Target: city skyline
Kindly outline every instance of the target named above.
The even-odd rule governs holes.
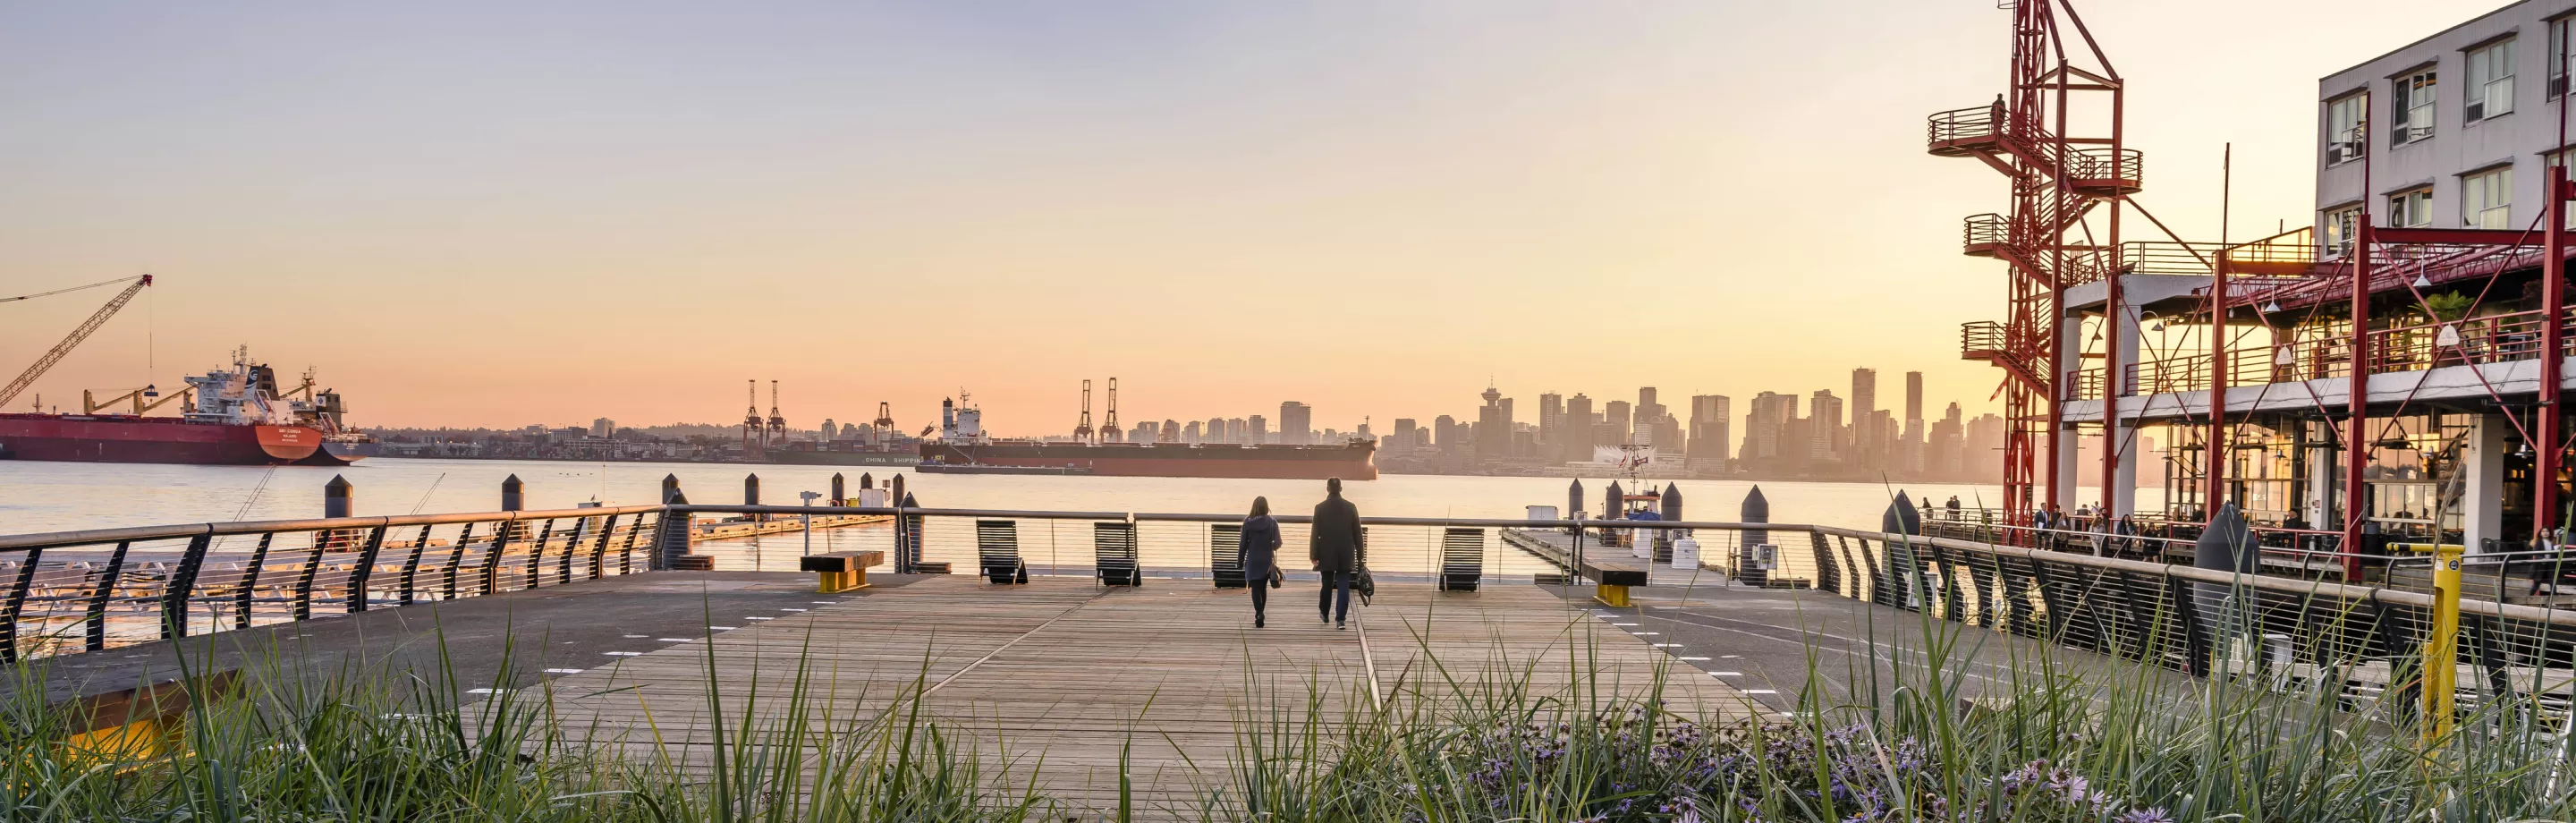
[[[0,243],[12,295],[149,271],[157,284],[19,400],[66,407],[84,389],[114,392],[216,367],[236,343],[291,374],[313,365],[365,426],[729,420],[742,378],[784,380],[791,419],[867,417],[884,400],[907,422],[932,419],[937,398],[968,384],[1004,431],[1051,432],[1072,415],[1075,375],[1125,375],[1131,408],[1254,409],[1299,396],[1336,421],[1337,409],[1428,408],[1494,380],[1524,386],[1580,371],[1587,382],[1746,398],[1860,361],[1961,386],[1994,379],[1941,342],[1996,313],[1991,266],[1955,255],[1959,216],[1991,210],[1977,170],[1924,161],[1919,143],[1925,100],[1971,104],[1992,94],[1997,67],[1951,58],[1951,42],[1992,39],[2000,12],[1985,4],[1882,3],[1864,13],[1801,7],[1347,7],[1318,11],[1254,5],[985,10],[934,4],[798,9],[755,18],[688,6],[347,8],[252,4],[159,10],[152,26],[113,6],[22,6],[0,14],[0,103],[18,127],[0,135],[0,212],[21,228]],[[2135,145],[2158,158],[2157,215],[2190,236],[2215,236],[2219,142],[2235,141],[2237,215],[2307,212],[2315,77],[2405,42],[2378,14],[2472,16],[2491,4],[2361,2],[2344,15],[2180,2],[2089,11],[2125,42],[2245,46],[2242,64],[2218,67],[2182,51],[2129,47]],[[0,352],[30,360],[97,305],[80,295],[10,305]],[[1802,77],[1862,64],[1910,67],[1827,88],[1736,81],[1743,60]],[[707,72],[672,76],[672,53],[706,56]],[[923,300],[973,304],[973,311],[905,312]],[[2262,32],[2291,25],[2312,36],[2284,44]],[[1571,305],[1552,297],[1571,281],[1588,285]],[[380,324],[294,323],[357,314]],[[2208,31],[2217,8],[2246,25]],[[1868,296],[1825,318],[1842,295]]]

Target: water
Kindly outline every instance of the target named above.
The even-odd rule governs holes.
[[[798,506],[800,491],[829,492],[829,478],[838,471],[855,491],[861,470],[843,467],[374,458],[348,467],[250,467],[0,461],[0,532],[9,534],[181,523],[312,518],[322,515],[322,486],[337,474],[353,483],[356,515],[497,511],[501,481],[514,473],[523,481],[528,509],[558,509],[593,500],[618,506],[657,503],[662,477],[675,474],[691,501],[704,504],[741,504],[746,473],[762,478],[762,503]],[[1303,513],[1324,496],[1321,481],[1290,480],[906,474],[907,488],[927,507],[1128,512],[1245,512],[1254,496],[1267,496],[1278,514]],[[1378,480],[1346,483],[1345,494],[1364,514],[1464,518],[1522,518],[1528,505],[1566,505],[1568,480],[1555,478],[1388,475]],[[1894,490],[1877,484],[1760,481],[1774,522],[1874,528]],[[1753,481],[1675,480],[1692,520],[1733,521]],[[1968,506],[2000,499],[1998,486],[1933,483],[1905,485],[1908,496],[1941,502],[1955,494]],[[1597,509],[1609,477],[1584,479],[1587,509]]]

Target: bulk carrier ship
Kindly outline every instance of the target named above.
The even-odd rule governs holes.
[[[920,470],[927,472],[1067,474],[1137,477],[1167,477],[1372,480],[1377,478],[1373,443],[1361,440],[1325,445],[1141,443],[1103,443],[991,439],[982,433],[979,409],[943,399],[940,438],[920,443]]]
[[[185,378],[187,388],[166,399],[153,389],[140,389],[100,404],[83,395],[84,414],[0,414],[0,459],[216,465],[344,465],[358,461],[369,437],[342,427],[343,404],[336,392],[316,391],[309,371],[296,389],[282,389],[271,367],[251,361],[246,347],[235,351],[231,367]],[[147,417],[144,413],[171,401],[181,401],[182,414],[175,417]],[[105,410],[131,399],[130,414]]]

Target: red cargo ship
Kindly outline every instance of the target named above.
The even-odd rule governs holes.
[[[341,403],[335,392],[315,392],[309,372],[302,387],[282,392],[271,367],[251,362],[246,349],[236,350],[232,368],[184,378],[188,386],[175,398],[146,402],[158,394],[145,388],[102,404],[83,403],[90,414],[0,414],[0,459],[219,465],[262,465],[285,464],[345,465],[360,458],[330,449],[364,437],[340,428]],[[164,402],[183,401],[179,417],[148,417],[143,414]],[[102,407],[121,403],[131,397],[132,414],[102,413]]]
[[[308,459],[322,447],[323,432],[305,426],[200,422],[180,418],[110,415],[0,414],[0,459],[191,464],[212,465],[261,465],[291,463]]]

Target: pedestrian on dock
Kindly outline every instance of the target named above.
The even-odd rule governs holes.
[[[1257,496],[1253,502],[1249,516],[1244,520],[1239,532],[1240,563],[1251,594],[1256,628],[1264,627],[1268,589],[1281,585],[1281,572],[1276,563],[1276,550],[1284,544],[1279,527],[1272,515],[1266,497]]]
[[[1325,622],[1346,630],[1351,593],[1357,574],[1357,555],[1362,538],[1360,518],[1355,506],[1341,496],[1342,485],[1340,478],[1329,478],[1326,484],[1328,497],[1315,506],[1310,531],[1310,559],[1322,578],[1323,585],[1319,595],[1319,609]]]

